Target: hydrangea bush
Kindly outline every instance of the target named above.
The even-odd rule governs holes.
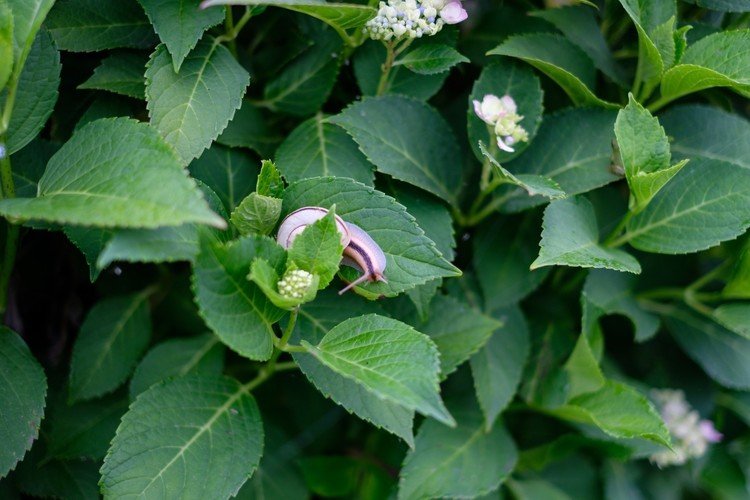
[[[750,3],[746,0],[396,0],[342,3],[305,0],[0,0],[0,440],[0,497],[221,499],[392,498],[641,499],[750,497],[750,107]]]

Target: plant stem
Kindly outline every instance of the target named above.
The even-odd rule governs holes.
[[[298,368],[297,364],[293,361],[278,363],[278,359],[282,352],[288,352],[288,349],[296,346],[287,346],[288,341],[294,330],[299,311],[299,306],[291,311],[288,323],[280,339],[275,339],[275,347],[274,352],[269,360],[254,379],[253,379],[241,387],[244,392],[250,392],[267,380],[276,372],[290,370]]]
[[[253,9],[248,6],[239,21],[231,27],[231,30],[228,28],[226,33],[214,39],[216,44],[224,42],[228,42],[233,43],[235,39],[239,36],[240,32],[251,18],[253,14]],[[228,14],[227,20],[231,19],[231,14]],[[235,51],[236,53],[236,46]]]
[[[2,258],[2,268],[0,268],[0,317],[5,313],[7,305],[8,289],[17,251],[17,246],[19,235],[19,226],[7,220],[7,226],[5,246]],[[0,199],[5,198],[15,198],[15,191],[11,163],[5,142],[5,136],[0,134]]]
[[[627,235],[620,236],[622,232],[627,228],[627,224],[632,217],[634,212],[628,211],[624,217],[620,220],[618,224],[615,228],[605,239],[603,243],[604,246],[615,247],[619,246],[626,242],[629,238],[624,237]]]
[[[658,99],[654,101],[646,107],[652,114],[659,110],[663,107],[671,102],[673,98],[669,96],[663,96]]]
[[[231,5],[224,6],[226,10],[225,25],[225,34],[234,33],[234,23],[232,9]],[[234,38],[228,42],[228,48],[234,57],[237,58],[237,46]]]
[[[383,95],[387,88],[391,69],[392,69],[396,54],[395,49],[396,42],[390,41],[385,43],[386,51],[386,58],[381,67],[381,75],[375,95],[378,96]]]

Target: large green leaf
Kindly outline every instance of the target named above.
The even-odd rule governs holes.
[[[155,31],[172,56],[175,72],[179,73],[182,63],[188,54],[196,45],[205,30],[221,22],[224,18],[224,12],[220,9],[201,10],[194,0],[138,0],[152,24]]]
[[[92,89],[105,90],[141,100],[145,99],[145,81],[144,72],[149,58],[144,54],[123,51],[112,53],[102,61],[88,80],[78,86],[79,89]]]
[[[224,129],[240,106],[250,77],[226,48],[210,38],[204,38],[184,60],[179,73],[175,73],[171,57],[164,44],[160,45],[152,55],[146,71],[146,96],[151,124],[156,127],[169,144],[173,146],[184,165],[199,156]]]
[[[141,497],[148,498],[175,495],[185,499],[226,498],[234,495],[257,467],[263,449],[263,427],[261,417],[254,399],[235,379],[192,375],[153,387],[138,397],[122,420],[103,465],[100,485],[105,498]]]
[[[338,373],[319,361],[315,356],[303,353],[294,353],[294,358],[303,373],[320,392],[359,417],[400,437],[413,448],[412,424],[414,416],[414,411],[379,397],[357,382]],[[320,292],[315,301],[301,307],[294,335],[316,345],[335,326],[347,319],[374,312],[382,313],[380,306],[375,302],[367,301],[353,294],[340,295],[330,289]]]
[[[672,99],[697,91],[713,87],[730,87],[746,97],[750,96],[750,29],[721,32],[707,36],[687,48],[680,64],[672,68],[664,74],[661,86],[662,97]]]
[[[414,449],[407,454],[401,474],[398,495],[399,500],[433,498],[474,498],[495,491],[515,467],[518,455],[515,445],[503,425],[498,424],[488,431],[485,427],[482,415],[474,403],[454,410],[459,425],[452,429],[430,420],[425,421],[418,432]]]
[[[58,95],[61,67],[59,54],[46,31],[40,31],[34,40],[19,79],[15,101],[8,129],[7,146],[10,154],[20,150],[35,138],[43,128],[54,108]],[[0,95],[0,102],[5,102],[7,91],[2,91]]]
[[[368,233],[382,249],[386,256],[387,265],[384,273],[388,283],[368,283],[356,287],[371,293],[392,296],[433,279],[460,275],[460,271],[444,259],[431,240],[427,238],[404,207],[391,198],[351,179],[329,178],[308,179],[291,184],[285,191],[283,213],[289,213],[304,206],[320,206],[328,208],[336,204],[336,213],[346,221],[356,224]]]
[[[377,98],[367,98],[348,107],[340,114],[332,117],[330,121],[345,128],[354,139],[371,162],[382,172],[431,192],[454,205],[461,178],[461,161],[459,148],[450,128],[437,111],[421,102],[401,96],[385,96]],[[430,134],[423,133],[429,127]]]
[[[595,189],[618,179],[617,175],[611,171],[613,128],[617,114],[612,111],[589,109],[571,109],[546,117],[534,141],[521,157],[505,166],[513,175],[528,174],[535,174],[547,177],[556,182],[563,191],[569,195],[575,195]],[[507,200],[503,210],[518,211],[547,201],[543,196],[529,197],[527,192],[520,188],[499,188],[497,195]]]
[[[189,374],[220,375],[223,368],[224,350],[217,337],[210,333],[186,339],[174,339],[163,342],[150,350],[137,366],[129,385],[130,399],[134,400],[137,396],[158,382],[166,380],[172,377],[181,377]]]
[[[257,180],[258,168],[255,162],[244,152],[216,144],[214,144],[199,157],[192,162],[188,168],[193,177],[203,182],[216,193],[221,200],[227,212],[231,213],[252,190]]]
[[[0,327],[0,408],[0,436],[4,445],[0,448],[0,477],[5,477],[23,457],[38,435],[40,423],[44,412],[47,383],[44,372],[22,339],[14,332],[4,327]]]
[[[561,86],[571,99],[574,104],[580,106],[586,105],[616,108],[616,104],[607,102],[597,97],[592,90],[595,83],[595,70],[592,60],[578,47],[562,36],[545,33],[524,34],[511,37],[497,47],[487,53],[491,55],[500,55],[518,58],[525,61],[543,72]]]
[[[493,63],[485,67],[479,77],[475,82],[469,97],[467,129],[471,146],[477,158],[484,163],[485,159],[479,145],[480,141],[486,144],[495,144],[496,136],[488,130],[488,125],[476,115],[472,101],[477,100],[481,102],[484,96],[490,94],[500,97],[507,95],[511,96],[516,103],[519,115],[524,116],[519,124],[529,133],[529,142],[521,142],[514,145],[515,152],[497,151],[494,157],[501,162],[506,162],[522,153],[534,139],[542,121],[543,105],[543,94],[539,80],[531,69],[518,63],[512,63],[504,61],[501,63]]]
[[[539,257],[531,264],[530,269],[552,265],[563,265],[577,267],[604,268],[639,274],[642,269],[636,259],[622,250],[607,248],[600,244],[596,216],[592,204],[582,196],[568,199],[554,201],[545,210]]]
[[[491,429],[498,416],[512,399],[518,387],[530,349],[530,342],[527,324],[522,312],[516,305],[506,309],[497,310],[492,316],[503,322],[503,327],[496,330],[485,346],[471,358],[470,363],[477,397],[484,416],[486,429]]]
[[[285,139],[276,152],[276,165],[288,182],[293,182],[311,177],[322,176],[347,177],[371,186],[373,185],[373,166],[358,149],[353,139],[341,128],[326,122],[322,113],[302,123]]]
[[[645,210],[630,219],[627,225],[627,233],[620,239],[641,250],[658,253],[674,254],[695,252],[714,246],[723,241],[732,239],[743,233],[750,225],[750,170],[718,160],[697,158],[684,167],[680,173],[657,194]]]
[[[340,374],[358,383],[374,394],[384,399],[434,418],[447,425],[454,426],[455,422],[440,399],[438,379],[440,368],[438,351],[434,343],[425,335],[418,332],[408,325],[395,320],[374,314],[346,320],[329,331],[316,346],[302,340],[302,345],[323,364]]]
[[[256,285],[247,279],[252,261],[257,257],[266,259],[275,267],[286,258],[283,249],[270,239],[259,236],[247,236],[227,244],[223,244],[204,234],[201,239],[201,251],[193,267],[193,287],[200,312],[207,324],[228,347],[242,355],[255,360],[269,359],[273,350],[273,324],[283,316],[284,312],[273,305]]]
[[[154,227],[192,222],[225,227],[225,221],[211,211],[195,185],[180,167],[175,154],[152,127],[126,118],[96,120],[82,128],[52,157],[39,184],[38,197],[0,200],[0,213],[7,216],[63,223],[109,227]]]
[[[678,344],[687,354],[703,368],[708,375],[720,384],[726,387],[744,390],[750,389],[750,365],[747,361],[750,357],[750,339],[741,336],[727,329],[716,323],[698,316],[687,311],[675,309],[664,320],[667,327]]]
[[[69,400],[78,401],[94,398],[110,392],[119,386],[129,377],[138,361],[147,348],[151,335],[151,325],[148,302],[149,291],[135,294],[105,299],[96,304],[88,313],[82,325],[74,346],[71,362],[69,386]]]
[[[100,0],[57,0],[47,20],[47,26],[60,49],[68,51],[80,52],[97,51],[122,47],[145,48],[155,45],[156,39],[152,27],[137,0],[120,0],[109,3],[104,9]]]

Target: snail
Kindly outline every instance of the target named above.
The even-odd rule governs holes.
[[[359,270],[362,275],[339,292],[339,296],[364,281],[379,282],[387,282],[384,276],[384,272],[386,265],[386,257],[382,250],[369,234],[357,225],[345,221],[336,215],[335,217],[338,229],[341,234],[341,242],[344,248],[342,264]],[[303,207],[291,213],[282,221],[277,234],[277,241],[283,248],[289,248],[295,237],[303,231],[306,226],[322,218],[328,213],[327,209],[320,207]]]

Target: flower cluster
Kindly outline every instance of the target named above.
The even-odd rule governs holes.
[[[287,272],[282,279],[278,281],[277,286],[279,293],[286,298],[295,299],[302,299],[312,284],[313,282],[313,275],[307,271],[296,269]]]
[[[699,414],[686,402],[684,393],[680,390],[665,390],[653,390],[651,394],[672,437],[674,451],[666,450],[651,455],[650,460],[660,467],[683,464],[689,459],[702,456],[706,451],[709,443],[719,442],[723,436],[714,427],[713,423],[709,420],[701,420]]]
[[[434,35],[441,30],[444,24],[456,24],[466,19],[469,15],[463,8],[460,0],[388,0],[387,2],[381,1],[376,17],[367,22],[364,28],[366,33],[373,39],[386,41]]]
[[[473,100],[474,110],[477,116],[492,127],[497,138],[498,147],[503,150],[509,152],[515,151],[512,146],[518,142],[528,142],[528,132],[518,123],[523,119],[523,116],[517,114],[517,106],[512,96],[506,95],[501,98],[491,94],[484,96],[481,102],[477,100]]]

